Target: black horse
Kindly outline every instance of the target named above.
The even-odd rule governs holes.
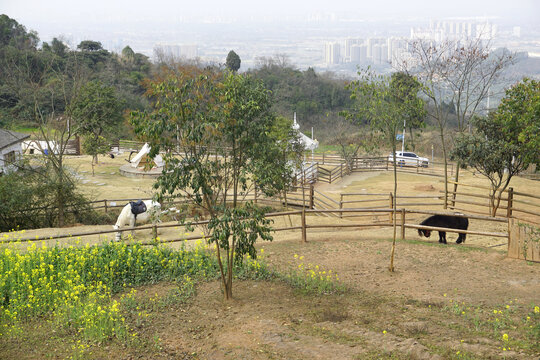
[[[419,224],[422,225],[436,227],[451,228],[455,229],[468,230],[468,218],[449,215],[434,215],[427,218]],[[429,238],[432,230],[418,229],[418,234],[425,237]],[[446,232],[442,231],[439,231],[439,243],[443,243],[446,244]],[[460,233],[457,239],[456,243],[460,243],[465,242],[466,234]]]

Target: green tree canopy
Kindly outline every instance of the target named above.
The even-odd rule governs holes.
[[[89,40],[84,40],[83,42],[82,40],[76,48],[82,51],[96,51],[103,50],[103,48],[101,42]]]
[[[11,46],[21,49],[35,49],[39,41],[37,34],[33,31],[28,32],[24,26],[20,24],[15,20],[4,14],[0,15],[0,47]]]
[[[100,144],[99,140],[101,136],[108,134],[119,125],[122,118],[122,104],[118,99],[114,88],[110,86],[105,85],[99,81],[90,81],[82,87],[78,95],[74,100],[69,109],[69,113],[77,123],[79,133],[93,138],[90,144]],[[97,154],[93,154],[95,162],[97,162]]]
[[[524,79],[523,81],[506,91],[505,97],[501,102],[496,112],[487,117],[475,117],[472,122],[475,128],[475,132],[471,134],[463,134],[457,138],[455,146],[451,154],[452,158],[460,161],[463,167],[470,166],[489,179],[491,186],[490,196],[492,216],[495,216],[503,193],[508,186],[512,177],[525,169],[531,164],[540,165],[540,83],[533,80]]]
[[[361,78],[350,83],[347,88],[351,90],[351,98],[356,101],[354,111],[345,111],[341,114],[354,123],[362,122],[367,119],[372,130],[380,132],[385,140],[386,144],[391,148],[395,160],[396,144],[396,135],[402,125],[403,118],[409,114],[419,114],[424,105],[417,95],[418,89],[414,82],[399,76],[387,76],[377,75],[368,69],[357,72]],[[396,218],[397,174],[396,161],[394,161],[394,217],[393,243],[389,270],[394,271],[393,263],[396,234]]]
[[[161,151],[165,163],[164,170],[155,185],[161,198],[187,192],[194,205],[210,216],[206,235],[209,243],[215,244],[225,298],[229,299],[232,295],[233,270],[235,261],[241,261],[245,254],[256,256],[254,244],[257,239],[271,240],[269,222],[264,216],[263,210],[248,202],[240,202],[254,185],[269,195],[283,188],[290,172],[286,159],[280,156],[282,150],[271,135],[275,121],[272,112],[269,94],[260,81],[244,75],[238,75],[232,72],[224,74],[214,69],[202,69],[192,66],[183,66],[176,71],[171,71],[148,84],[147,94],[152,101],[152,110],[133,112],[130,120],[140,138],[150,143],[152,157]]]
[[[124,61],[133,62],[135,59],[135,54],[131,47],[129,46],[125,46],[121,53],[122,58]]]
[[[226,67],[230,70],[234,72],[238,71],[241,65],[241,60],[239,56],[232,49],[228,54],[226,60]]]

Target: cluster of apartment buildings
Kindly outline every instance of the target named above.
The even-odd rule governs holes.
[[[338,42],[331,42],[326,44],[325,49],[325,64],[354,63],[363,63],[370,62],[376,64],[382,64],[387,63],[401,59],[403,54],[407,53],[408,40],[403,38],[395,38],[370,38],[366,39],[352,38],[345,39],[344,53],[341,52],[341,44]]]
[[[363,39],[357,38],[348,38],[343,41],[326,42],[324,52],[324,62],[328,65],[332,65],[344,63],[349,63],[360,64],[369,63],[377,65],[403,61],[409,56],[408,51],[408,45],[412,39],[417,39],[428,40],[436,42],[441,42],[447,40],[456,41],[475,38],[486,40],[492,40],[496,35],[498,30],[497,25],[486,21],[459,21],[431,21],[429,27],[425,28],[411,28],[410,37],[370,38]]]

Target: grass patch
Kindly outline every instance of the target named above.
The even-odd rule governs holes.
[[[309,263],[305,264],[303,260],[304,256],[299,256],[296,254],[294,255],[295,263],[293,269],[283,273],[277,273],[276,275],[282,280],[305,294],[316,294],[320,295],[327,294],[341,293],[345,292],[346,288],[343,284],[339,282],[339,276],[330,269],[324,269],[323,267]]]

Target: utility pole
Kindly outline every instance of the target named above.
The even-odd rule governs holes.
[[[406,123],[406,119],[404,119],[403,131],[402,142],[402,154],[404,151],[404,147],[405,133]]]

